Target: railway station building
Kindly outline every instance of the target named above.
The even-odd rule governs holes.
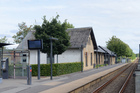
[[[69,48],[66,51],[59,55],[55,55],[54,58],[54,63],[64,63],[77,62],[81,62],[82,59],[83,61],[83,70],[86,70],[94,68],[95,65],[102,64],[106,64],[110,65],[115,64],[116,54],[105,47],[99,46],[97,46],[97,45],[94,33],[92,27],[84,27],[80,28],[70,28],[66,30],[69,34],[70,38],[70,44]],[[17,49],[22,50],[28,50],[27,40],[35,40],[34,33],[36,31],[30,31],[19,45],[17,48]],[[30,64],[37,64],[38,62],[37,54],[38,54],[37,50],[30,50]],[[48,60],[47,54],[40,52],[40,63],[43,64],[49,64],[50,62]]]
[[[98,46],[98,49],[94,50],[94,59],[95,65],[101,64],[99,65],[105,64],[105,53],[107,53]]]
[[[104,51],[104,64],[106,64],[111,65],[116,63],[116,59],[117,55],[113,52],[107,48],[105,47],[100,46],[98,47]]]
[[[68,49],[60,55],[55,55],[54,58],[54,63],[60,63],[77,62],[81,62],[81,58],[83,61],[83,69],[86,70],[91,69],[93,68],[93,64],[95,64],[94,59],[94,50],[98,49],[97,48],[97,44],[96,41],[92,27],[83,27],[81,28],[70,28],[66,30],[69,34],[70,38],[70,45]],[[36,31],[30,31],[19,45],[17,48],[17,49],[28,50],[28,48],[27,41],[30,40],[34,40],[35,38],[33,33]],[[37,64],[37,50],[30,50],[30,64]],[[47,60],[47,54],[45,54],[41,52],[40,55],[40,63],[43,64],[47,64],[51,63]],[[81,50],[81,46],[82,44],[83,48]]]
[[[97,44],[96,41],[92,27],[86,27],[82,28],[73,28],[67,29],[68,33],[69,31],[70,41],[71,46],[63,53],[60,55],[58,55],[58,62],[61,63],[76,62],[81,62],[81,58],[83,61],[83,70],[85,70],[92,69],[94,64],[95,64],[94,57],[95,53],[94,55],[94,50],[98,49],[97,48]],[[83,46],[82,51],[81,50],[81,45]],[[81,55],[82,53],[82,57]],[[57,58],[56,56],[55,58]]]

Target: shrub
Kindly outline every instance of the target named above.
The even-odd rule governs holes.
[[[75,72],[81,71],[81,62],[76,62],[72,63],[63,63],[53,64],[53,76],[64,75],[62,74],[67,74]],[[51,65],[49,64],[40,64],[40,75],[43,76],[50,76],[51,70]],[[37,76],[38,74],[38,65],[36,64],[31,65],[32,67],[32,76]]]

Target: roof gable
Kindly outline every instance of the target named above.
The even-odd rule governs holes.
[[[27,44],[28,40],[34,40],[35,38],[34,34],[32,34],[36,31],[29,31],[27,35],[26,36],[18,46],[17,49],[28,50],[28,45]]]
[[[96,52],[105,53],[105,52],[101,47],[100,49],[99,45],[97,50],[93,50]]]
[[[71,44],[70,48],[80,48],[83,43],[84,48],[85,47],[88,41],[89,35],[91,36],[91,39],[94,46],[94,49],[97,49],[97,46],[95,38],[92,27],[87,27],[83,28],[71,28],[66,30],[69,32],[70,40],[70,44]]]
[[[100,48],[104,50],[104,51],[110,55],[115,56],[116,56],[116,54],[107,48],[105,47],[99,46]]]

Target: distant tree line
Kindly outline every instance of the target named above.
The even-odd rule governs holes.
[[[116,53],[118,57],[119,56],[122,56],[134,58],[135,56],[135,55],[132,50],[129,46],[129,45],[125,43],[121,40],[115,36],[113,36],[105,43],[107,44],[107,48]]]

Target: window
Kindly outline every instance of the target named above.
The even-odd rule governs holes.
[[[88,66],[87,60],[87,56],[88,56],[87,52],[85,52],[85,58],[86,66]]]
[[[101,53],[101,64],[103,61],[102,55],[103,56]]]
[[[97,53],[99,52],[96,52],[96,64],[98,64],[98,54]]]
[[[100,53],[99,55],[99,65],[100,63]]]
[[[92,52],[91,54],[91,66],[92,64]]]

